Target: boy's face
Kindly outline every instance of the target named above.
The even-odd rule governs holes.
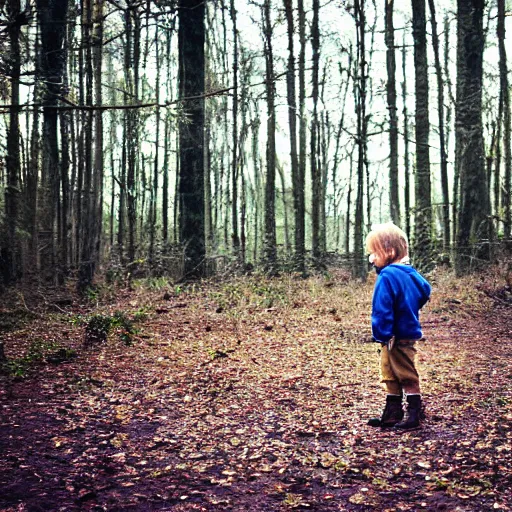
[[[384,261],[383,258],[373,251],[369,256],[369,262],[376,267],[380,268],[386,265]]]

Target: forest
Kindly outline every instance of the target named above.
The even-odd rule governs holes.
[[[512,149],[509,57],[512,4],[505,0],[0,0],[0,511],[218,511],[285,512],[293,509],[331,511],[512,510],[512,360],[508,349],[512,333]],[[432,284],[432,297],[420,313],[423,335],[416,355],[426,413],[420,428],[404,432],[367,427],[367,420],[380,411],[385,395],[380,385],[378,345],[371,340],[372,293],[376,277],[369,264],[364,241],[373,226],[391,221],[406,232],[412,263]]]
[[[499,257],[504,241],[510,241],[511,133],[509,77],[505,26],[510,18],[505,1],[485,2],[367,2],[215,1],[200,2],[22,1],[2,1],[1,120],[1,271],[3,287],[24,279],[57,285],[73,278],[81,291],[93,286],[96,272],[135,270],[147,276],[170,275],[177,279],[208,275],[227,267],[260,267],[271,273],[281,269],[302,272],[324,266],[330,259],[350,261],[354,277],[364,278],[367,268],[362,242],[372,223],[392,220],[408,233],[417,267],[430,270],[439,260],[453,264],[460,273]]]

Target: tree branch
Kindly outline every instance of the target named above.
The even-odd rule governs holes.
[[[131,109],[158,108],[166,108],[172,105],[178,104],[182,102],[200,100],[222,95],[234,90],[234,87],[228,87],[200,95],[188,97],[163,103],[151,102],[132,105],[78,105],[63,97],[57,98],[69,106],[55,105],[45,105],[42,103],[29,103],[18,105],[4,105],[1,107],[5,110],[0,110],[0,114],[7,114],[11,108],[16,108],[19,110],[41,108],[62,111],[77,110],[88,111],[123,110]],[[287,71],[272,77],[274,82],[287,75]],[[255,87],[267,84],[266,80],[258,83],[250,84],[249,87]]]

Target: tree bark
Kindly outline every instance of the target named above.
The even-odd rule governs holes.
[[[305,258],[306,254],[305,233],[305,182],[307,150],[307,128],[306,105],[306,82],[305,78],[306,64],[306,14],[304,8],[304,0],[298,0],[298,22],[299,42],[300,46],[298,60],[299,90],[299,157],[298,162],[297,185],[298,198],[297,205],[298,210],[297,215],[299,222],[296,226],[296,246],[300,252],[302,261],[297,264],[303,266],[302,274],[306,273],[306,265]]]
[[[198,278],[204,274],[205,243],[204,181],[204,99],[183,101],[184,118],[180,120],[179,133],[180,182],[179,186],[180,204],[180,241],[183,245],[185,278]],[[181,100],[191,96],[201,96],[205,92],[205,6],[203,0],[180,0],[178,41],[179,39],[179,96]]]
[[[481,265],[479,263],[490,260],[489,242],[491,238],[490,208],[486,178],[482,120],[482,92],[484,39],[483,26],[484,0],[458,0],[457,23],[458,40],[457,45],[457,92],[456,115],[456,141],[457,163],[460,169],[461,190],[458,224],[456,266],[456,272],[460,275]]]
[[[403,118],[404,159],[404,204],[405,226],[405,230],[408,240],[411,240],[411,218],[410,195],[410,178],[411,174],[410,169],[409,146],[409,117],[407,105],[407,53],[405,41],[405,32],[404,32],[402,48],[402,75],[403,73],[402,90]]]
[[[41,73],[45,82],[45,91],[43,95],[43,137],[41,193],[42,197],[39,239],[43,246],[41,253],[41,270],[44,277],[49,280],[56,280],[56,221],[59,181],[58,115],[57,109],[53,108],[58,105],[65,62],[64,42],[68,4],[68,0],[37,0],[37,8],[41,32]]]
[[[446,85],[446,89],[448,93],[448,101],[446,101],[446,147],[450,147],[452,112],[455,105],[455,99],[453,95],[450,71],[449,53],[450,45],[450,22],[447,14],[445,15],[444,22],[444,32],[445,36],[443,65]],[[459,191],[459,178],[457,160],[455,155],[454,173],[452,185],[451,218],[451,242],[454,243],[456,239],[458,203]]]
[[[230,1],[230,10],[233,26],[233,99],[232,110],[233,120],[231,174],[232,185],[231,187],[232,201],[231,217],[232,227],[232,248],[234,256],[238,263],[240,262],[240,241],[238,223],[238,175],[239,171],[238,164],[238,140],[239,136],[238,129],[238,77],[239,73],[238,52],[238,42],[237,13],[233,0]]]
[[[358,279],[366,281],[367,267],[364,256],[363,247],[364,213],[364,187],[366,132],[366,105],[367,83],[365,37],[366,29],[365,0],[354,0],[354,10],[356,25],[356,47],[357,56],[355,64],[354,81],[357,130],[356,142],[357,146],[357,181],[354,226],[354,251],[353,276]]]
[[[304,206],[304,189],[301,183],[299,166],[297,140],[297,107],[295,73],[295,58],[294,43],[295,29],[293,11],[293,0],[283,0],[286,15],[287,25],[288,47],[287,76],[287,90],[288,116],[290,136],[290,156],[293,191],[294,217],[295,230],[294,245],[294,265],[297,272],[304,273],[305,269],[305,229]]]
[[[264,234],[264,262],[267,273],[274,274],[276,271],[277,257],[275,215],[275,201],[276,151],[275,135],[276,125],[274,72],[274,60],[272,40],[271,0],[265,0],[263,6],[264,45],[265,49],[266,77],[267,117],[266,177],[265,188],[265,211]]]
[[[21,271],[20,246],[16,231],[18,225],[20,186],[20,154],[19,139],[20,135],[19,106],[21,62],[20,45],[21,25],[15,22],[21,11],[20,0],[10,0],[8,6],[8,14],[10,22],[8,28],[10,52],[11,105],[9,109],[9,125],[7,135],[7,152],[6,159],[7,185],[5,191],[6,238],[4,243],[0,244],[0,289],[3,282],[8,285],[15,283]]]
[[[83,292],[92,285],[94,270],[94,207],[96,199],[94,193],[93,140],[93,111],[86,111],[84,117],[83,174],[82,221],[80,232],[80,250],[78,290]],[[92,0],[84,0],[81,16],[82,44],[85,55],[84,65],[85,77],[85,105],[93,105],[94,78],[93,71],[92,41],[93,35],[93,9]]]
[[[449,249],[451,239],[450,218],[450,205],[448,175],[448,157],[446,148],[444,117],[444,87],[439,47],[439,39],[437,29],[436,13],[434,0],[428,0],[431,17],[432,35],[432,40],[434,52],[438,99],[437,103],[438,111],[439,137],[440,145],[441,167],[440,165],[442,195],[443,201],[442,208],[443,230],[443,249],[446,254]]]
[[[156,126],[155,131],[155,153],[153,165],[153,177],[151,189],[150,225],[149,230],[150,234],[149,253],[148,255],[150,263],[153,266],[155,262],[155,248],[156,238],[157,216],[157,200],[159,181],[160,164],[159,160],[160,152],[160,134],[161,114],[160,107],[156,106],[156,111],[155,122]],[[160,104],[160,71],[161,67],[159,45],[159,32],[158,27],[155,27],[155,34],[154,41],[156,68],[155,91],[157,104]]]
[[[505,44],[505,0],[498,0],[498,24],[499,58],[500,80],[500,87],[503,105],[503,148],[505,164],[501,202],[503,206],[504,229],[503,230],[504,237],[510,244],[512,224],[511,197],[512,175],[512,159],[511,142],[512,136],[510,96],[510,89],[508,77],[507,55]]]
[[[319,97],[319,60],[320,56],[319,9],[320,9],[319,0],[313,0],[313,17],[311,33],[312,55],[312,92],[313,110],[311,122],[310,161],[311,183],[312,191],[311,216],[312,238],[312,252],[313,260],[315,265],[320,265],[322,258],[321,243],[322,195],[321,170],[318,158],[318,148],[317,148],[319,133],[318,103]]]
[[[395,50],[394,27],[393,20],[394,4],[394,0],[385,0],[385,41],[387,49],[386,53],[387,75],[387,103],[389,114],[389,135],[390,151],[389,174],[389,190],[390,212],[391,219],[398,227],[401,223],[398,174],[398,127],[396,83],[396,71]]]
[[[427,270],[432,266],[431,243],[432,217],[430,168],[429,135],[430,126],[429,119],[428,69],[427,50],[425,0],[412,0],[414,51],[415,83],[415,117],[416,151],[415,200],[415,227],[414,256],[417,267],[422,270]]]

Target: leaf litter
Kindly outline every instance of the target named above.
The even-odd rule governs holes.
[[[7,354],[12,359],[23,356],[35,336],[75,349],[78,355],[55,365],[37,361],[25,376],[1,376],[0,467],[0,510],[62,510],[283,511],[295,509],[325,511],[512,510],[512,359],[509,352],[512,312],[498,275],[458,280],[445,271],[431,275],[435,291],[422,316],[426,342],[421,343],[418,358],[428,416],[422,429],[401,434],[366,427],[367,418],[379,414],[385,397],[378,382],[378,346],[368,342],[372,285],[349,282],[341,273],[330,278],[313,277],[303,281],[290,276],[272,280],[259,276],[232,279],[226,283],[210,282],[180,291],[179,297],[142,287],[116,299],[115,309],[129,314],[143,306],[148,312],[129,346],[113,335],[106,343],[90,348],[82,346],[84,325],[73,324],[63,315],[40,315],[36,321],[5,333]],[[77,306],[67,315],[108,313],[113,300],[90,311]]]

